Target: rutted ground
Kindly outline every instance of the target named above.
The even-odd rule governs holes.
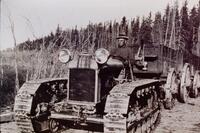
[[[161,123],[159,125],[156,129],[154,133],[200,133],[200,97],[196,99],[190,99],[188,104],[183,104],[176,102],[176,106],[171,110],[163,110],[162,113]],[[0,129],[1,133],[17,133],[17,127],[14,122],[12,122],[8,123],[0,124]],[[85,133],[88,131],[72,130],[67,130],[62,133]]]

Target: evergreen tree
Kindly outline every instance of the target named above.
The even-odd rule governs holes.
[[[152,22],[151,17],[151,13],[148,18],[144,19],[146,18],[143,18],[140,30],[140,39],[142,46],[143,44],[148,45],[152,44],[152,29],[151,24]]]
[[[61,33],[61,29],[59,25],[58,25],[56,29],[55,35],[58,37]]]
[[[113,49],[115,47],[117,47],[116,38],[118,36],[119,28],[119,23],[115,21],[114,20],[113,27],[113,32],[112,36],[113,36],[112,42],[113,46],[112,45]]]
[[[169,27],[167,27],[170,20],[169,21],[170,17],[170,8],[169,4],[168,4],[165,10],[165,13],[163,17],[163,38],[167,38],[166,33],[166,32],[168,29],[167,28]]]
[[[163,42],[163,35],[162,31],[163,31],[162,27],[163,27],[162,21],[162,17],[160,12],[158,12],[157,14],[156,12],[155,19],[153,25],[152,31],[153,33],[153,38],[152,38],[154,43],[159,45],[160,44],[164,43]]]
[[[106,41],[107,45],[107,49],[108,48],[112,46],[112,22],[109,22],[107,32],[107,43]]]
[[[180,35],[180,16],[178,8],[178,4],[176,5],[175,6],[175,40],[176,48],[178,48],[180,41],[179,43]]]
[[[186,0],[181,10],[181,29],[180,33],[182,46],[187,50],[190,52],[191,52],[192,44],[191,46],[191,41],[192,39],[190,33],[190,24],[188,12],[187,2]]]
[[[196,9],[196,7],[193,7],[191,11],[190,15],[189,19],[190,17],[190,26],[191,26],[190,30],[191,28],[190,33],[192,40],[192,44],[195,45],[196,45],[197,41],[198,33],[199,22],[198,17],[198,13]]]
[[[134,20],[136,19],[132,20],[131,25],[131,44],[134,45],[138,42],[138,37],[140,26],[139,28],[140,24],[139,18],[138,16],[136,20]]]

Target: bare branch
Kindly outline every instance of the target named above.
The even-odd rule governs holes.
[[[17,45],[16,41],[15,32],[14,22],[12,20],[11,15],[8,16],[11,27],[11,30],[14,42],[14,48],[15,62],[15,68],[16,76],[15,83],[15,87],[16,91],[15,89],[15,95],[16,93],[19,89],[19,83],[18,74],[18,70],[17,55]]]

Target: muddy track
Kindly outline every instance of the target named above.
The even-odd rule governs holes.
[[[171,110],[164,110],[162,111],[162,115],[161,122],[154,132],[155,133],[199,133],[200,131],[200,97],[196,99],[190,99],[188,104],[183,104],[176,102],[176,106]],[[17,133],[17,127],[15,123],[16,122],[8,122],[10,123],[6,123],[0,124],[0,132],[3,133]],[[68,130],[66,131],[61,132],[63,133],[87,133],[87,131],[73,130]]]

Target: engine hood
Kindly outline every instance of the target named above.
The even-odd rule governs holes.
[[[107,62],[107,65],[110,67],[121,68],[125,67],[124,66],[123,62],[119,59],[111,57],[110,57]]]

